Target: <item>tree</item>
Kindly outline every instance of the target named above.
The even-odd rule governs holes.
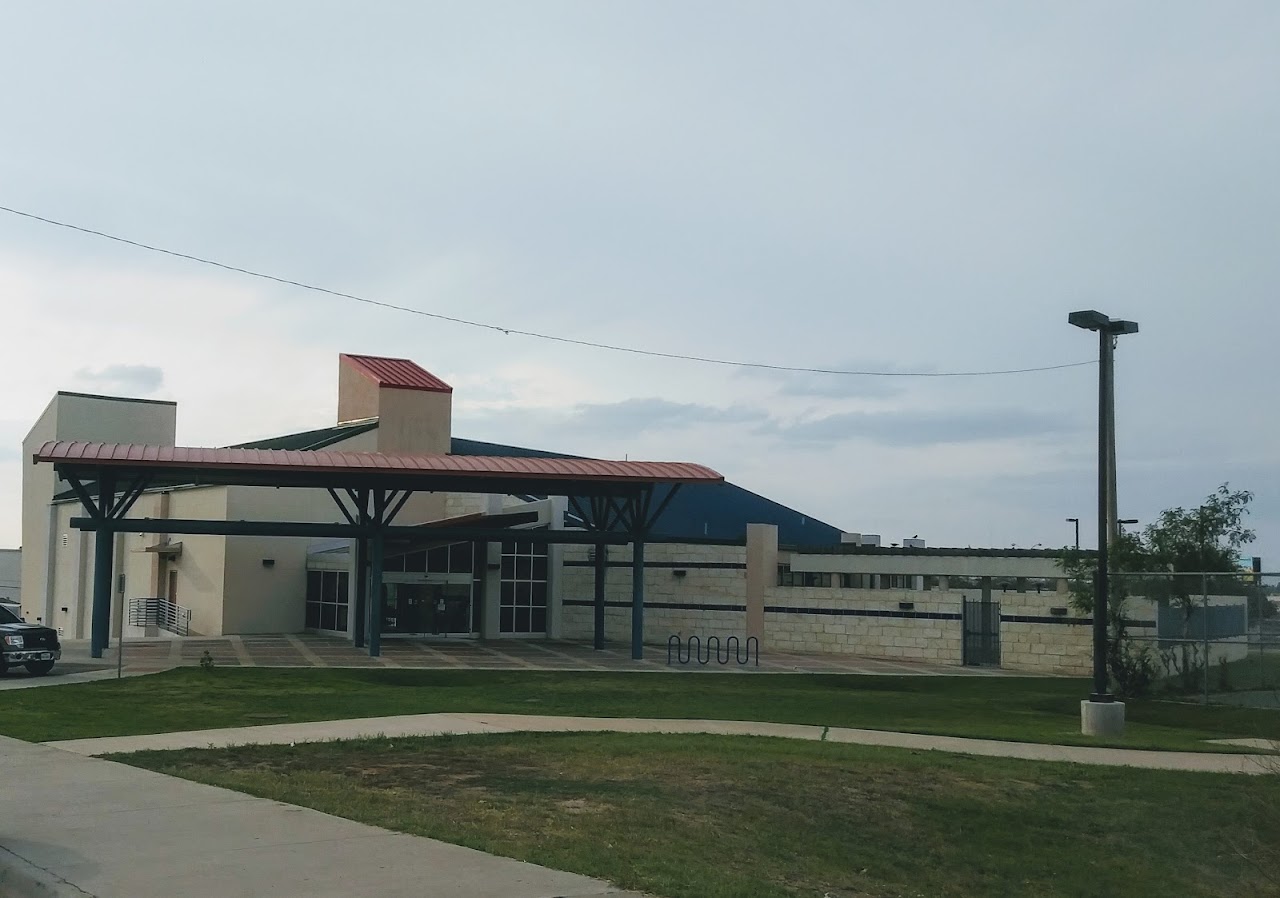
[[[1200,657],[1199,646],[1191,638],[1190,624],[1203,587],[1215,594],[1242,593],[1244,584],[1237,563],[1240,548],[1254,540],[1254,532],[1242,525],[1254,495],[1247,491],[1232,491],[1225,483],[1197,508],[1172,508],[1164,511],[1140,533],[1122,533],[1116,537],[1109,550],[1110,587],[1108,609],[1108,669],[1114,690],[1120,695],[1135,696],[1149,690],[1154,680],[1155,663],[1149,646],[1137,644],[1128,633],[1127,603],[1137,593],[1180,611],[1182,639],[1175,649],[1161,653],[1167,672],[1180,674],[1184,687],[1193,688],[1207,659]],[[1070,584],[1073,605],[1079,612],[1091,614],[1094,606],[1094,579],[1097,567],[1096,552],[1065,549],[1062,565]],[[1166,571],[1171,574],[1140,578],[1122,575]],[[1230,577],[1177,576],[1204,572],[1234,575]]]

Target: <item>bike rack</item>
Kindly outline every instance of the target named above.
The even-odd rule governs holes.
[[[736,636],[728,636],[722,644],[720,638],[714,635],[706,638],[705,642],[696,635],[690,635],[686,641],[678,634],[673,634],[667,641],[667,665],[671,665],[674,657],[677,664],[686,665],[696,660],[700,665],[708,665],[713,657],[719,665],[728,665],[731,660],[744,667],[752,662],[754,649],[754,666],[759,667],[759,643],[756,637],[747,637],[745,643]]]

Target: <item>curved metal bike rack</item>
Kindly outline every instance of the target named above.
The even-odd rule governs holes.
[[[674,634],[669,637],[667,644],[667,664],[671,665],[674,659],[677,664],[686,665],[696,660],[700,665],[707,665],[714,659],[719,665],[728,665],[732,660],[742,667],[751,664],[754,658],[754,666],[759,667],[759,642],[755,636],[747,637],[744,641],[735,636],[729,636],[722,643],[719,637],[714,635],[707,637],[704,642],[698,635],[690,635],[686,640],[678,634]]]

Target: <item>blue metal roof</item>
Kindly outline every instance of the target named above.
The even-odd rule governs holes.
[[[790,545],[820,546],[840,543],[841,530],[831,525],[731,483],[724,482],[713,484],[688,484],[683,486],[664,512],[655,530],[659,536],[739,540],[745,538],[747,523],[775,524],[779,529],[779,543]],[[510,457],[580,457],[522,447],[457,438],[451,440],[451,455],[490,455]]]

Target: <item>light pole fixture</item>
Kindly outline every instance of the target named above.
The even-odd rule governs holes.
[[[1076,517],[1065,518],[1066,522],[1074,524],[1075,541],[1074,545],[1076,550],[1080,550],[1080,519]]]
[[[1114,703],[1114,697],[1109,693],[1107,670],[1107,619],[1109,588],[1109,545],[1116,533],[1114,470],[1114,348],[1118,336],[1138,333],[1138,323],[1125,320],[1114,320],[1094,309],[1069,313],[1068,324],[1099,333],[1098,450],[1098,560],[1095,588],[1093,619],[1093,690],[1088,703]],[[1123,708],[1122,704],[1116,719],[1106,717],[1107,723],[1097,726],[1103,718],[1092,719],[1089,714],[1096,709],[1082,708],[1082,723],[1087,734],[1112,734],[1116,728],[1123,730]]]

